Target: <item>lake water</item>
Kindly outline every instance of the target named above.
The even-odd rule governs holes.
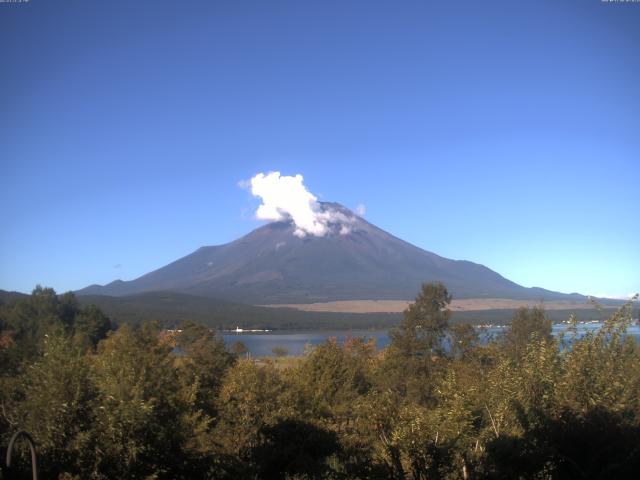
[[[283,347],[287,349],[289,355],[302,355],[307,347],[320,344],[333,337],[342,344],[346,339],[356,337],[364,337],[368,339],[375,339],[378,349],[386,348],[390,341],[387,330],[341,330],[337,331],[279,331],[259,333],[244,333],[223,332],[224,342],[230,347],[234,342],[239,341],[243,342],[252,356],[273,356],[272,348]],[[601,323],[578,324],[579,332],[596,330],[601,327]],[[489,336],[501,334],[505,327],[492,327],[485,330],[485,335]],[[640,343],[640,326],[634,325],[628,329],[628,334],[633,335]],[[554,336],[567,329],[568,324],[557,324],[553,326]]]

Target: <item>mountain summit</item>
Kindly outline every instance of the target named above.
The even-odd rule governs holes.
[[[76,292],[80,295],[100,295],[121,296],[154,291],[171,291],[257,304],[306,303],[342,300],[368,300],[413,299],[422,282],[442,281],[456,298],[499,298],[541,300],[580,298],[538,288],[525,288],[505,278],[486,267],[472,262],[447,259],[417,247],[398,238],[373,225],[343,206],[335,203],[319,203],[328,227],[321,235],[301,235],[291,221],[280,221],[267,224],[226,245],[203,247],[174,262],[131,281],[118,280],[104,286],[93,285]]]

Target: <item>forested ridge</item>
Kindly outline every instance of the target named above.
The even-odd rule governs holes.
[[[19,429],[30,432],[37,444],[41,479],[450,479],[635,478],[640,468],[640,348],[626,330],[632,319],[632,303],[620,308],[597,331],[578,336],[575,322],[566,336],[552,337],[551,322],[541,308],[517,310],[506,333],[483,344],[472,325],[450,323],[450,296],[444,285],[424,284],[414,304],[405,311],[401,324],[391,332],[391,346],[381,351],[365,339],[353,338],[342,344],[331,340],[284,364],[275,360],[249,358],[232,354],[210,328],[188,321],[177,334],[170,334],[157,323],[115,326],[98,307],[79,304],[73,294],[56,295],[53,290],[39,287],[30,296],[0,304],[0,443],[3,455],[10,436]],[[29,478],[25,449],[11,478]]]

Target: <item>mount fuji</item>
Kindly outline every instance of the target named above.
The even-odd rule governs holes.
[[[130,281],[117,280],[104,286],[92,285],[75,293],[79,295],[125,296],[149,292],[174,292],[252,304],[281,304],[325,302],[343,300],[408,300],[414,298],[422,283],[436,281],[444,283],[455,298],[498,298],[524,300],[585,300],[580,294],[564,294],[539,288],[526,288],[511,281],[483,265],[464,260],[451,260],[408,243],[379,228],[338,203],[319,202],[320,210],[331,218],[339,219],[321,236],[301,234],[290,220],[269,223],[228,244],[202,247],[190,254],[156,270]]]

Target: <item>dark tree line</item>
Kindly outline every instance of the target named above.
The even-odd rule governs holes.
[[[398,327],[391,332],[391,345],[380,352],[367,340],[355,337],[342,344],[329,340],[298,359],[255,361],[241,347],[229,348],[206,327],[186,322],[178,334],[169,334],[153,323],[115,328],[97,307],[80,307],[72,294],[58,296],[50,289],[36,288],[30,297],[0,307],[0,444],[5,448],[11,434],[20,429],[30,431],[37,443],[42,478],[65,479],[491,479],[562,479],[635,478],[640,468],[640,350],[632,337],[624,334],[631,320],[631,305],[619,309],[600,330],[580,337],[574,324],[565,337],[552,337],[550,323],[541,308],[518,310],[507,333],[489,342],[481,342],[476,329],[466,324],[450,325],[450,295],[442,284],[426,284]],[[16,474],[26,476],[27,462],[23,459]]]

